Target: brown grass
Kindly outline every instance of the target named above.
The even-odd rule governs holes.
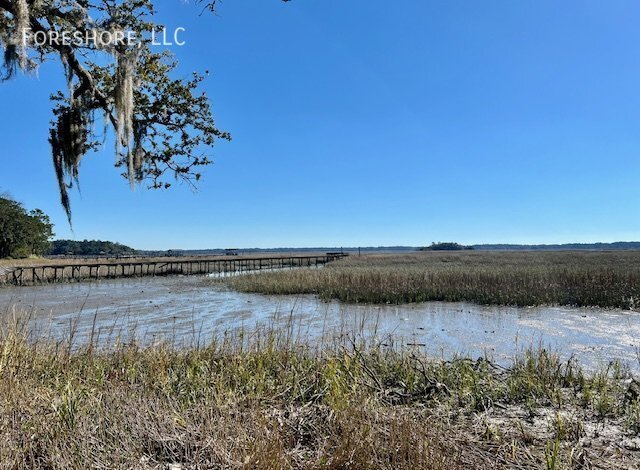
[[[640,431],[640,406],[627,372],[616,363],[593,375],[584,375],[574,360],[565,363],[546,351],[525,351],[508,370],[482,360],[433,361],[405,350],[371,347],[346,340],[332,346],[314,349],[274,331],[263,331],[249,339],[241,333],[230,334],[204,348],[176,350],[162,345],[145,349],[123,344],[102,352],[91,345],[72,352],[67,343],[28,342],[25,330],[10,323],[0,334],[0,468],[165,468],[172,463],[187,468],[534,468],[552,468],[630,465],[639,457],[623,445]]]
[[[408,254],[353,256],[331,264],[320,270],[300,270],[246,275],[228,280],[231,286],[240,291],[273,294],[316,294],[325,299],[336,299],[347,302],[380,303],[400,303],[430,301],[468,301],[483,304],[516,305],[520,306],[539,305],[568,305],[625,308],[635,308],[640,301],[640,251],[610,252],[472,252],[429,252]]]

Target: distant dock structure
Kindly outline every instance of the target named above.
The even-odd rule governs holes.
[[[49,283],[149,276],[188,275],[216,275],[223,277],[230,275],[267,270],[276,270],[309,267],[318,267],[345,257],[348,253],[336,252],[325,253],[327,254],[254,257],[222,257],[212,258],[208,257],[165,260],[123,259],[90,262],[83,260],[27,266],[4,267],[0,268],[0,284],[20,286],[44,283]]]

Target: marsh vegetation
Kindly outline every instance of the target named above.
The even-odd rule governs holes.
[[[456,358],[450,361],[433,360],[405,349],[357,341],[347,335],[333,343],[311,348],[286,330],[265,328],[249,336],[241,331],[229,332],[205,346],[177,350],[162,344],[146,348],[120,343],[109,349],[98,349],[89,342],[81,349],[71,349],[66,342],[28,341],[25,330],[13,320],[3,326],[0,341],[0,461],[2,468],[68,468],[107,467],[164,468],[175,463],[187,468],[482,468],[511,467],[583,468],[633,464],[640,426],[639,386],[620,364],[613,363],[594,374],[584,374],[575,360],[563,361],[544,349],[523,351],[507,369],[483,359]]]
[[[607,362],[587,372],[578,357],[563,357],[541,346],[517,350],[507,365],[484,357],[432,357],[417,348],[349,329],[318,342],[299,335],[293,313],[288,322],[266,323],[251,329],[236,328],[222,331],[192,345],[170,341],[138,345],[135,335],[98,343],[95,319],[85,344],[74,338],[33,337],[25,319],[6,310],[0,323],[0,466],[6,468],[40,467],[57,468],[115,467],[164,468],[174,464],[186,468],[634,468],[640,461],[640,385],[626,365],[616,361]],[[633,307],[635,303],[640,257],[636,252],[586,253],[492,253],[462,252],[350,257],[317,270],[300,269],[254,274],[227,279],[236,289],[273,293],[309,293],[350,302],[409,302],[423,300],[456,300],[524,305],[542,303]],[[565,289],[572,297],[559,297]]]
[[[321,270],[300,270],[248,275],[228,280],[229,284],[238,291],[271,294],[315,294],[326,300],[333,299],[355,303],[388,303],[395,304],[431,301],[464,301],[490,305],[530,306],[535,305],[561,305],[632,309],[640,303],[640,251],[586,252],[532,252],[462,251],[458,252],[424,252],[408,254],[382,254],[350,257],[331,264]]]

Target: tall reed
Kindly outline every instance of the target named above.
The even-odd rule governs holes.
[[[484,304],[527,306],[536,305],[567,305],[633,309],[640,303],[640,252],[456,252],[452,253],[419,253],[406,255],[372,255],[341,260],[319,270],[295,270],[247,275],[227,280],[233,288],[241,291],[271,294],[316,294],[326,300],[333,299],[357,303],[401,303],[431,301],[466,301]]]
[[[474,468],[534,466],[543,461],[549,442],[559,441],[555,459],[562,466],[581,459],[591,465],[627,462],[629,452],[584,453],[581,442],[584,434],[575,422],[588,429],[607,423],[610,443],[640,429],[638,394],[634,395],[632,377],[616,363],[593,375],[585,375],[574,360],[564,361],[544,349],[523,351],[506,370],[483,359],[456,358],[450,361],[434,360],[407,350],[360,342],[352,335],[322,347],[311,347],[281,328],[267,328],[248,337],[242,332],[229,332],[206,346],[176,349],[165,343],[146,348],[124,343],[102,350],[90,343],[74,349],[65,341],[30,340],[24,323],[7,317],[0,329],[0,467],[5,468],[161,468],[176,464],[186,468]],[[538,424],[527,424],[523,413],[542,419]]]

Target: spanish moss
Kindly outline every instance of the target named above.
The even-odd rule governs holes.
[[[90,112],[82,107],[82,103],[75,103],[70,107],[60,110],[56,124],[50,131],[49,141],[51,145],[54,166],[61,196],[61,202],[71,224],[71,209],[67,189],[72,187],[73,183],[78,181],[78,170],[79,164],[87,149],[88,130],[89,122],[88,116]],[[67,177],[71,179],[70,183],[65,182]]]
[[[116,57],[117,62],[116,67],[116,84],[114,92],[114,98],[117,121],[116,138],[118,151],[123,152],[126,147],[127,159],[127,173],[132,187],[135,181],[136,168],[137,164],[136,157],[137,152],[131,151],[131,146],[134,136],[133,128],[134,108],[134,78],[137,62],[137,58],[134,52],[118,53]]]
[[[29,19],[29,7],[26,0],[16,0],[15,15],[15,27],[13,33],[13,43],[17,48],[17,60],[18,58],[20,68],[24,71],[29,68],[29,62],[25,42],[24,44],[23,32],[29,29],[30,20]]]
[[[178,64],[168,51],[158,52],[151,49],[151,43],[146,40],[131,44],[96,38],[95,45],[61,43],[59,35],[66,32],[83,34],[90,31],[133,34],[139,37],[160,26],[153,19],[153,4],[152,0],[92,2],[77,0],[0,0],[0,81],[12,78],[20,72],[29,73],[37,70],[39,65],[52,60],[62,64],[67,87],[51,95],[54,115],[48,135],[63,208],[71,220],[69,188],[78,187],[78,172],[81,159],[91,151],[98,151],[111,129],[115,138],[115,163],[133,188],[138,181],[149,180],[149,188],[169,188],[174,181],[192,184],[200,179],[199,166],[210,164],[208,150],[217,138],[230,139],[229,135],[215,128],[208,98],[198,89],[203,77],[195,71],[190,78],[174,78],[170,76]],[[104,116],[105,133],[99,140],[93,128],[95,112]],[[29,33],[44,35],[45,41],[28,39]]]
[[[6,44],[4,52],[4,61],[3,65],[4,73],[2,80],[8,80],[14,77],[17,71],[18,61],[18,52],[16,46],[13,44]]]

